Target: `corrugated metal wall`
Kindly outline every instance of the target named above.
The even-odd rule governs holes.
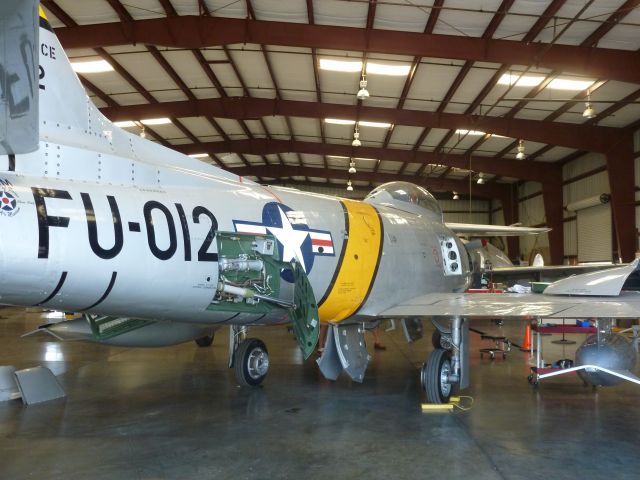
[[[597,195],[610,192],[607,172],[604,171],[570,183],[564,186],[563,190],[564,200],[564,205]],[[563,168],[563,180],[566,181],[593,170],[607,165],[604,155],[593,153],[589,153],[584,156],[567,164]],[[564,222],[564,256],[578,256],[578,239],[576,213],[564,210],[564,218],[569,220]]]
[[[544,225],[546,222],[543,199],[542,195],[537,195],[532,198],[519,202],[519,221],[524,226]],[[528,260],[533,250],[537,251],[548,252],[548,247],[549,243],[547,234],[524,236],[520,238],[520,252],[523,259]],[[525,197],[539,193],[542,190],[540,184],[536,182],[526,182],[519,188],[518,193],[519,198]],[[548,254],[545,254],[545,262],[549,261]]]
[[[440,200],[439,202],[444,212],[444,217],[446,222],[467,223],[486,224],[490,222],[489,201],[473,200],[470,201],[461,199],[462,200]]]

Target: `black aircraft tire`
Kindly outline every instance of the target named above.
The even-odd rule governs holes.
[[[448,351],[440,348],[438,348],[431,353],[423,367],[422,372],[423,387],[425,391],[428,403],[441,404],[448,402],[451,394],[452,386],[450,383],[443,384],[443,376],[447,376],[451,371],[450,355]]]
[[[211,346],[214,340],[214,334],[212,333],[213,334],[209,335],[195,339],[196,344],[200,347],[207,347]]]
[[[235,353],[234,362],[235,377],[239,385],[244,386],[257,386],[263,381],[267,374],[269,366],[268,352],[264,343],[258,339],[245,339],[239,346]]]

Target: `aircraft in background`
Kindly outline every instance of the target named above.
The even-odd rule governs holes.
[[[440,315],[448,317],[448,326],[435,325],[451,337],[450,349],[435,349],[421,370],[428,401],[447,402],[453,386],[468,386],[468,318],[475,316],[563,315],[569,307],[579,311],[573,298],[567,304],[544,295],[517,308],[505,307],[506,298],[471,298],[461,293],[469,286],[470,267],[466,249],[456,234],[471,230],[487,235],[540,233],[547,229],[445,224],[439,203],[422,187],[397,181],[375,188],[363,202],[303,192],[289,188],[265,187],[121,130],[104,117],[86,95],[41,9],[38,32],[36,2],[7,2],[0,9],[8,27],[0,33],[7,48],[0,60],[4,77],[0,133],[0,303],[82,313],[83,317],[41,327],[59,339],[85,340],[104,344],[149,347],[195,340],[207,345],[215,327],[232,325],[230,361],[240,385],[261,384],[269,368],[268,351],[262,340],[242,337],[246,326],[291,323],[306,359],[316,347],[320,322],[330,323],[327,347],[318,362],[324,375],[334,379],[344,370],[353,380],[362,381],[368,361],[361,323],[403,317],[406,329],[419,337],[412,319]],[[596,281],[600,289],[612,283],[606,278]]]

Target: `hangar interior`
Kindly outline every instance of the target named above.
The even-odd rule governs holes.
[[[548,225],[553,232],[536,239],[510,239],[510,257],[527,260],[535,247],[544,253],[548,264],[634,259],[637,243],[634,219],[637,178],[639,94],[636,66],[638,9],[634,1],[484,1],[480,2],[272,1],[199,2],[146,0],[130,5],[111,0],[82,2],[46,1],[42,4],[72,62],[97,61],[98,73],[79,73],[88,93],[106,116],[165,145],[260,182],[362,198],[376,185],[398,179],[416,182],[439,194],[449,221],[507,224]],[[561,208],[601,194],[611,194],[610,205],[578,213]],[[585,236],[594,224],[612,231],[595,242]],[[361,79],[366,79],[368,99],[357,99]],[[361,146],[352,148],[357,120]],[[601,51],[611,56],[606,60],[588,54]],[[517,160],[520,145],[525,160]],[[455,191],[461,201],[450,202]],[[344,190],[350,180],[354,192]],[[352,161],[357,173],[348,173]]]
[[[361,200],[377,185],[398,180],[422,185],[438,198],[448,222],[552,227],[540,236],[509,237],[499,243],[514,262],[528,263],[540,252],[548,265],[634,261],[638,250],[640,150],[640,0],[143,0],[127,3],[120,0],[44,0],[42,6],[88,94],[107,119],[138,135],[256,182]],[[401,329],[384,322],[380,334],[387,350],[370,350],[371,364],[362,385],[343,378],[331,383],[321,377],[314,361],[304,361],[286,328],[264,329],[272,366],[267,384],[254,390],[237,387],[227,367],[227,332],[220,328],[210,349],[189,344],[150,350],[53,342],[46,338],[15,338],[38,327],[49,313],[1,308],[0,365],[46,365],[60,378],[68,398],[28,408],[14,402],[0,403],[2,478],[290,478],[294,476],[352,478],[359,476],[405,478],[436,474],[451,478],[632,478],[640,466],[637,455],[640,427],[638,385],[625,384],[609,389],[584,388],[576,379],[552,379],[533,390],[526,380],[531,358],[516,348],[493,362],[478,353],[489,341],[472,334],[473,382],[467,397],[453,414],[421,412],[422,390],[415,374],[431,347],[428,340],[406,345]],[[522,326],[481,320],[474,328],[522,344]],[[571,357],[576,346],[545,341],[547,361]],[[433,328],[425,321],[425,337]],[[584,337],[568,335],[579,344]]]

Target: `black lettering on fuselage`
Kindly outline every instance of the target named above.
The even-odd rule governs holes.
[[[123,247],[123,229],[120,214],[116,200],[114,196],[107,195],[107,199],[110,207],[115,239],[113,247],[109,249],[102,248],[99,243],[96,222],[95,213],[89,193],[80,193],[84,205],[87,221],[89,243],[94,253],[102,259],[112,259],[120,253]]]
[[[41,43],[40,48],[41,53],[44,57],[48,57],[54,60],[56,59],[56,56],[55,47],[48,45],[44,43]]]
[[[191,261],[191,245],[190,238],[189,229],[185,212],[183,206],[179,203],[174,203],[179,216],[180,222],[182,229],[184,245],[185,257],[185,261]]]
[[[174,255],[177,249],[177,238],[175,224],[172,215],[168,208],[159,202],[151,200],[145,203],[143,210],[145,221],[147,228],[148,245],[153,255],[160,260],[168,260]],[[169,232],[169,237],[170,241],[167,249],[163,250],[158,247],[156,240],[155,227],[153,222],[152,213],[153,210],[158,210],[162,212],[166,219]]]
[[[48,215],[45,198],[51,198],[71,200],[72,198],[68,191],[53,189],[45,189],[34,187],[31,188],[33,194],[37,212],[39,236],[38,258],[49,258],[49,227],[56,227],[67,228],[71,217],[51,216]]]
[[[213,213],[203,206],[196,206],[192,212],[192,218],[195,223],[200,223],[200,216],[203,215],[209,218],[212,223],[203,243],[198,251],[198,261],[218,262],[218,254],[207,252],[214,239],[218,226],[217,220]]]

